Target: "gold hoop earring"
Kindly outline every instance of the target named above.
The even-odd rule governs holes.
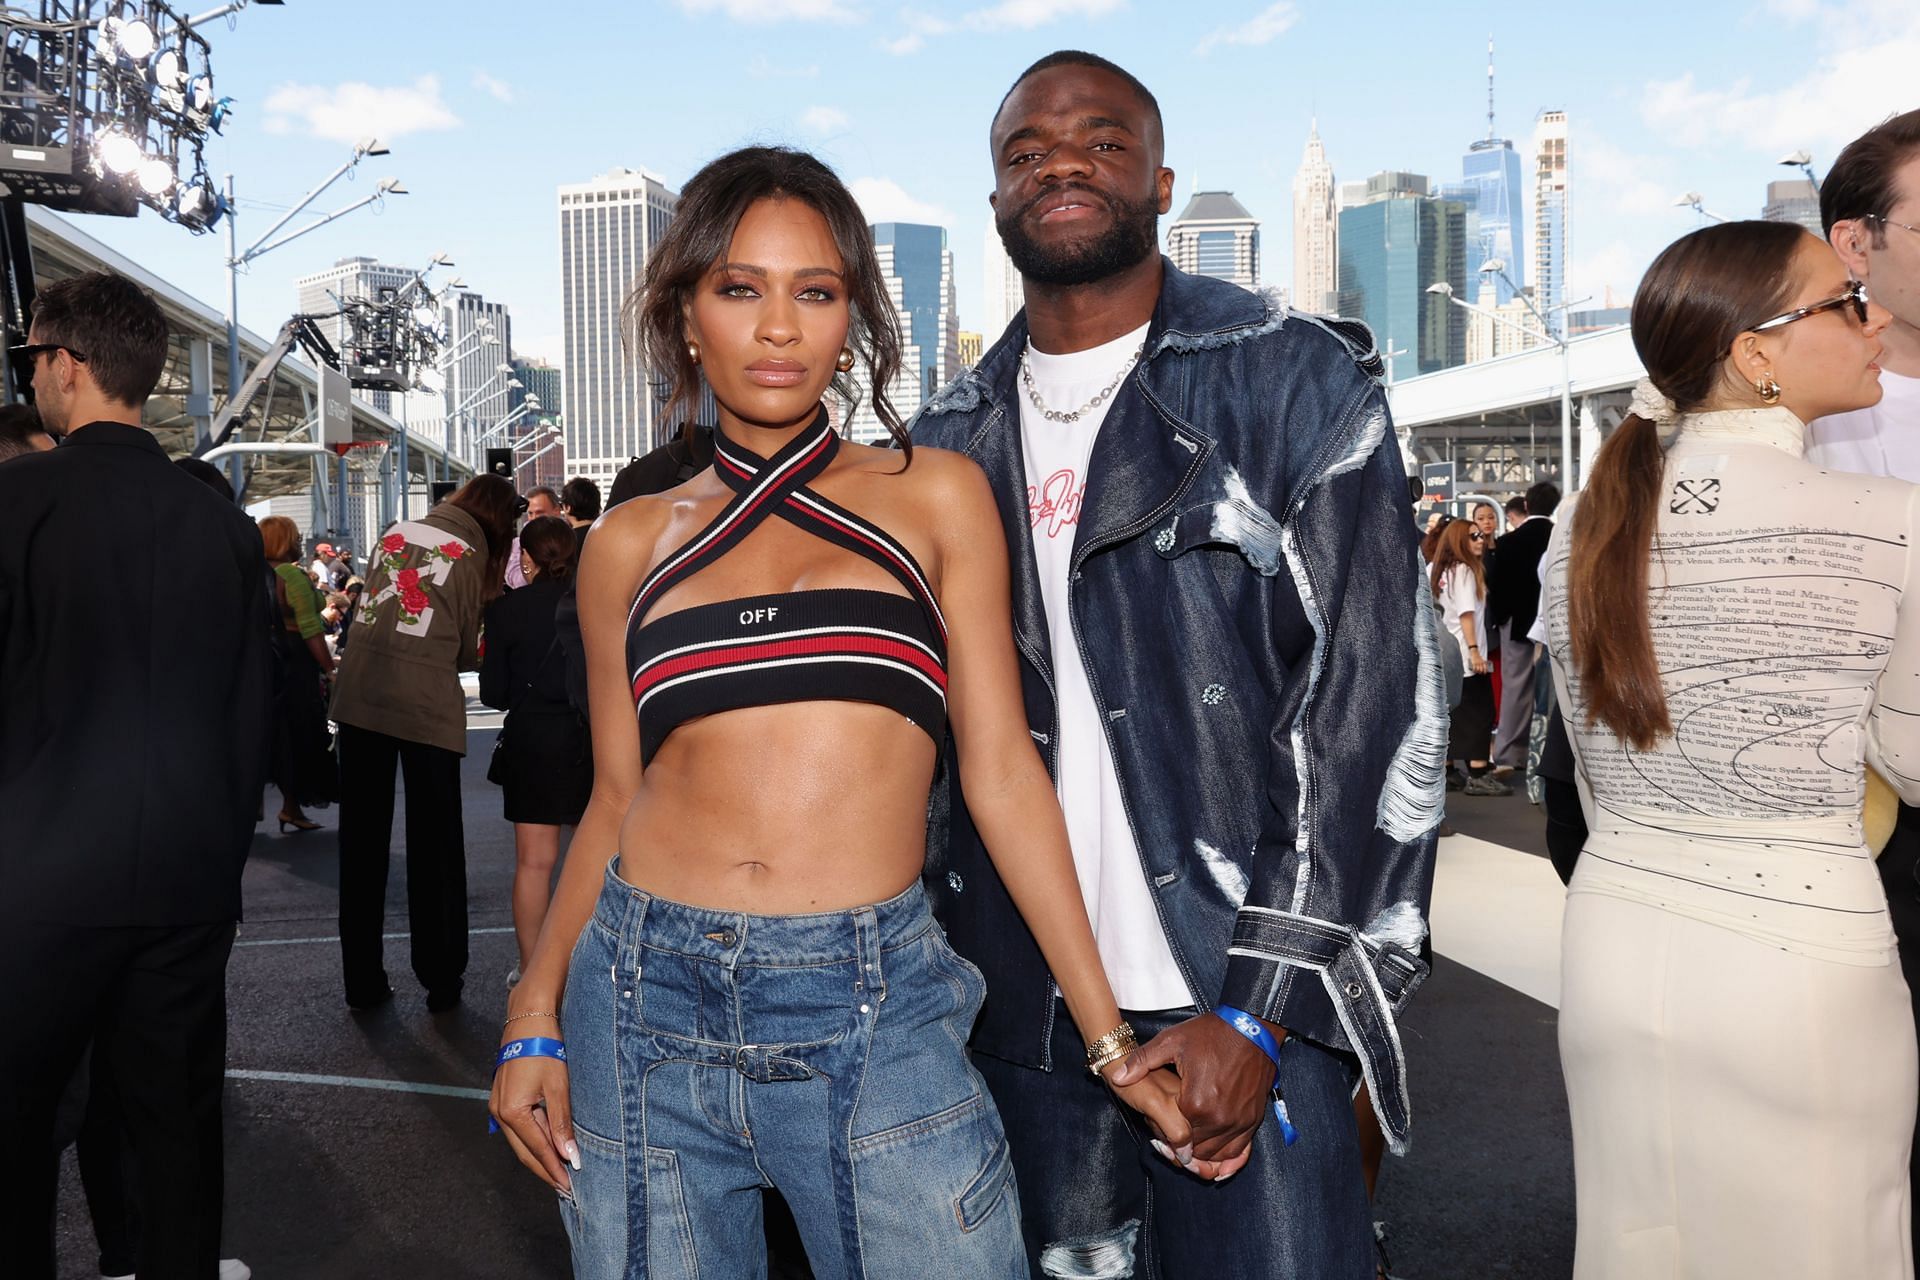
[[[689,340],[686,345],[687,353],[690,360],[694,365],[698,366],[701,361],[701,353],[699,345],[697,341]]]
[[[844,348],[836,361],[835,367],[842,373],[850,372],[854,367],[856,360],[855,355],[850,348]]]
[[[1754,384],[1755,389],[1764,404],[1770,406],[1777,404],[1783,390],[1770,372]]]

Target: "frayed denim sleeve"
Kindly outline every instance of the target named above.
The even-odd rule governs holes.
[[[1256,852],[1250,891],[1236,921],[1221,1002],[1256,1013],[1307,1039],[1357,1054],[1391,1147],[1404,1149],[1411,1115],[1396,1017],[1428,970],[1420,958],[1431,894],[1436,832],[1444,800],[1444,761],[1448,721],[1432,606],[1421,570],[1404,472],[1382,392],[1371,384],[1360,391],[1286,505],[1282,550],[1293,591],[1316,633],[1312,651],[1289,676],[1270,734],[1269,812]]]

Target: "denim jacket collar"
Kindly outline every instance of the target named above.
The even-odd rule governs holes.
[[[1198,474],[1216,442],[1195,424],[1190,378],[1170,355],[1224,345],[1261,328],[1277,327],[1280,317],[1256,294],[1196,288],[1194,279],[1163,258],[1163,282],[1140,360],[1123,385],[1136,393],[1117,395],[1098,434],[1081,509],[1092,516],[1078,527],[1072,555],[1075,569],[1093,552],[1138,533],[1163,515]],[[1024,308],[974,369],[939,394],[930,409],[988,409],[966,449],[1002,493],[1020,493],[1026,485],[1017,388],[1020,360],[1030,335]],[[1016,638],[1051,681],[1052,667],[1044,605],[1040,590],[1030,522],[1025,512],[1004,507],[1001,514],[1010,552]]]

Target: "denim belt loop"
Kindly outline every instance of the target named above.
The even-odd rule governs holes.
[[[628,967],[633,982],[637,985],[641,981],[643,969],[643,941],[645,923],[651,899],[648,894],[636,889],[629,892],[625,920],[620,933],[621,947],[630,953]]]
[[[857,958],[860,968],[855,978],[855,995],[865,1013],[869,1004],[885,1001],[886,993],[885,977],[882,960],[881,941],[877,911],[871,906],[861,906],[851,913],[854,925]]]

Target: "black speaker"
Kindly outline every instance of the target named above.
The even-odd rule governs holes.
[[[429,486],[430,490],[430,505],[437,505],[449,498],[460,487],[458,483],[453,481],[432,481]]]
[[[511,482],[514,478],[514,450],[510,447],[504,448],[487,448],[486,453],[486,470],[491,474],[499,476]]]

